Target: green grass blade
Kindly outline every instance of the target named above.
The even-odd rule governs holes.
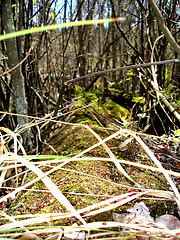
[[[49,30],[59,29],[67,27],[79,26],[86,25],[97,24],[101,24],[110,22],[123,21],[126,19],[122,17],[118,17],[120,18],[103,19],[93,20],[80,21],[65,23],[51,25],[40,27],[32,28],[15,32],[10,33],[2,35],[0,35],[0,41],[3,40],[11,38],[34,33],[41,32]]]

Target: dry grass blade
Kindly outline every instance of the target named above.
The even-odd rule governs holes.
[[[153,64],[151,67],[153,79],[156,92],[156,95],[159,102],[159,96],[158,94],[159,88],[157,80],[157,72],[156,74],[157,70],[157,65],[153,66]],[[155,41],[152,49],[151,58],[151,62],[153,62],[154,54],[156,43],[157,43],[159,39],[160,39],[165,35],[162,35],[158,37]]]
[[[118,206],[123,205],[126,201],[128,199],[128,201],[130,201],[129,196],[133,195],[131,194],[133,193],[126,193],[124,194],[110,198],[110,199],[102,201],[96,204],[94,204],[92,205],[79,210],[77,211],[80,213],[84,213],[91,210],[101,206],[109,204],[113,202],[118,201],[117,204],[118,205],[111,208],[112,209],[113,209],[117,207]],[[93,215],[98,213],[91,212],[85,215],[88,216]],[[102,207],[102,211],[101,211],[101,208],[100,211],[102,212],[105,212],[104,211]],[[127,198],[127,199],[123,200],[121,199],[126,198]],[[141,195],[143,195],[142,192]]]
[[[168,200],[174,200],[174,196],[173,192],[169,191],[160,190],[146,189],[146,195],[150,195],[154,197],[163,198],[167,199]]]
[[[145,194],[145,192],[141,192],[141,193],[134,194],[133,196],[129,196],[128,198],[115,203],[114,204],[110,204],[109,206],[102,208],[98,210],[93,211],[85,215],[85,216],[89,216],[101,213],[107,211],[114,209],[127,203],[135,199],[137,199],[141,196]],[[132,193],[130,194],[132,195]]]
[[[169,175],[165,170],[160,162],[155,156],[153,153],[141,139],[137,136],[132,133],[131,134],[139,143],[149,156],[157,166],[165,177],[166,179],[169,183],[172,188],[172,190],[173,190],[176,197],[175,199],[180,210],[180,195],[178,190],[172,179],[171,179]]]
[[[136,224],[126,223],[118,222],[106,221],[104,222],[95,222],[87,223],[89,229],[101,229],[105,228],[120,227],[125,227],[127,229],[136,230],[140,230],[142,232],[155,233],[162,234],[166,234],[177,235],[175,234],[179,233],[179,229],[173,230],[166,229],[162,229],[150,226],[148,227],[141,226],[140,224]],[[82,226],[81,226],[79,227],[84,227]]]
[[[4,217],[10,221],[15,224],[17,224],[18,227],[23,227],[25,226],[21,224],[21,223],[17,221],[13,218],[5,213],[1,211],[0,210],[0,215]]]
[[[153,153],[142,140],[131,131],[126,129],[122,129],[108,137],[101,141],[97,143],[85,150],[75,156],[74,159],[81,156],[86,153],[104,143],[108,141],[113,138],[117,137],[117,136],[122,134],[126,134],[130,135],[136,139],[137,141],[145,151],[147,154],[157,166],[162,173],[165,177],[166,179],[169,183],[172,189],[173,190],[176,197],[175,199],[180,210],[180,195],[178,190],[174,183],[167,172],[165,170],[161,164],[157,159]]]
[[[0,188],[1,188],[5,180],[5,178],[7,171],[5,168],[1,173],[0,180]]]
[[[103,142],[101,141],[103,141],[99,135],[89,127],[88,126],[84,126],[98,139],[99,142],[102,142],[102,144],[102,145],[105,149],[114,163],[115,165],[122,174],[126,177],[132,182],[138,186],[140,187],[141,186],[136,183],[134,181],[125,171],[121,165],[117,160],[115,156],[105,142]],[[78,156],[73,157],[75,158]]]
[[[29,225],[42,223],[46,222],[50,222],[54,220],[58,220],[58,219],[67,217],[72,216],[74,216],[74,213],[73,215],[69,214],[60,213],[55,215],[47,214],[45,217],[44,215],[41,217],[32,218],[24,220],[18,221],[15,223],[10,223],[3,225],[0,226],[0,230],[6,230],[16,228],[20,226],[20,225],[27,226]],[[85,227],[85,224],[84,225]]]
[[[7,153],[8,151],[6,147],[3,142],[2,136],[1,136],[0,149],[0,155],[4,154],[2,153]]]
[[[14,152],[17,153],[19,147],[22,150],[23,154],[27,154],[26,153],[22,145],[18,139],[18,135],[20,137],[17,133],[12,132],[10,129],[2,127],[0,127],[0,131],[3,132],[7,133],[4,136],[1,132],[1,147],[2,153],[7,153],[8,151],[5,145],[5,143],[8,143],[12,138],[14,141]],[[9,174],[9,177],[12,174],[11,169],[8,169],[4,168],[1,173],[0,182],[0,186],[1,188],[3,183]],[[6,167],[7,164],[4,162],[3,164],[3,158],[1,158],[0,163],[1,164],[2,164]],[[17,170],[16,161],[14,167],[16,173],[17,175]],[[18,178],[16,178],[16,182],[18,183]],[[14,181],[14,180],[15,179],[11,180]]]
[[[137,167],[147,169],[156,172],[160,172],[162,171],[158,168],[154,167],[144,164],[134,162],[121,159],[117,159],[118,162],[128,165],[136,166]],[[107,162],[112,161],[114,160],[110,158],[94,157],[82,157],[84,158],[68,159],[66,160],[69,161],[105,161]],[[29,162],[29,165],[33,164],[37,165],[41,165],[52,163],[56,163],[65,162],[65,160],[60,157],[59,159],[57,155],[57,159],[52,160],[48,160],[36,162],[32,163],[33,162]],[[170,170],[166,170],[165,168],[165,170],[168,174],[173,176],[180,177],[180,173]],[[4,170],[5,168],[8,169],[13,168],[17,165],[13,165],[12,163],[12,165],[5,167],[1,167],[0,170]],[[33,156],[27,156],[27,159],[31,159],[36,158]],[[21,164],[18,164],[18,167],[22,167],[25,165]],[[61,168],[58,165],[57,169]],[[56,169],[57,168],[53,169],[56,170]]]
[[[45,176],[45,175],[37,166],[33,165],[34,164],[29,165],[29,161],[24,159],[21,157],[15,154],[11,153],[7,153],[3,155],[2,154],[1,159],[3,156],[4,160],[5,158],[10,156],[15,159],[16,159],[20,162],[21,162],[26,166],[27,164],[27,168],[28,168],[37,175],[51,192],[54,197],[64,206],[75,216],[84,224],[86,224],[86,223],[83,219],[77,212],[71,204],[61,192],[57,187],[50,179],[49,177]],[[0,198],[0,202],[4,201],[4,198],[7,198],[7,196]],[[14,192],[10,193],[13,194],[13,193]]]
[[[121,159],[117,159],[118,162],[128,165],[135,166],[141,168],[147,169],[155,172],[160,172],[162,171],[158,168],[143,164],[134,162]],[[104,158],[88,157],[85,157],[81,158],[76,158],[76,160],[93,161],[114,161],[110,158]],[[173,176],[180,177],[180,173],[170,170],[166,170],[165,168],[165,170],[168,174]]]
[[[26,152],[24,148],[21,143],[22,141],[22,138],[20,143],[20,141],[18,139],[19,136],[21,138],[19,134],[17,133],[15,133],[9,129],[8,128],[0,127],[0,130],[5,132],[9,135],[9,139],[13,139],[14,141],[14,147],[13,145],[14,149],[14,153],[17,154],[19,148],[21,150],[24,155],[26,155]]]

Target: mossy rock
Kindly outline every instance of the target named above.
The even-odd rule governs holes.
[[[105,102],[100,100],[99,97],[100,93],[96,91],[97,92],[88,92],[79,94],[75,103],[74,104],[75,109],[73,113],[76,117],[76,122],[85,124],[86,123],[90,125],[96,126],[100,126],[96,116],[101,119],[102,117],[102,120],[104,115],[104,119],[108,118],[117,123],[117,121],[123,122],[125,120],[130,122],[129,118],[131,118],[131,114],[129,110],[126,108],[115,102],[110,100]],[[88,104],[92,105],[87,108],[83,107]]]
[[[130,192],[130,187],[134,185],[121,173],[120,173],[112,162],[97,161],[73,161],[66,164],[63,168],[56,171],[52,174],[48,176],[56,185],[74,207],[76,209],[81,209],[88,206],[109,198],[111,196],[115,196]],[[13,211],[13,214],[43,213],[66,212],[66,210],[48,191],[48,190],[42,181],[38,181],[30,187],[35,190],[39,189],[41,191],[32,191],[20,192],[16,197],[16,199],[10,207]],[[69,126],[58,136],[52,138],[52,142],[49,143],[55,148],[59,155],[72,156],[86,149],[99,141],[88,130],[80,126]],[[141,185],[145,188],[154,189],[159,189],[168,190],[168,186],[164,178],[161,174],[153,173],[148,170],[130,166],[123,164],[124,169],[135,182]],[[107,143],[114,153],[117,158],[127,158],[126,154],[128,154],[128,160],[137,161],[144,163],[145,160],[139,158],[135,160],[130,157],[130,150],[122,153],[118,148],[120,141],[119,139],[112,139]],[[85,154],[85,156],[97,157],[108,157],[108,155],[102,146],[96,148]],[[110,211],[88,218],[87,221],[98,220],[112,220],[112,211]],[[107,132],[106,130],[95,127],[93,129],[103,139],[113,133],[113,131]],[[42,154],[46,155],[50,155],[54,154],[53,150],[45,146]],[[126,204],[126,205],[114,210],[113,211],[120,212],[125,212],[130,206]],[[36,177],[34,173],[30,173],[26,179],[27,183]],[[48,171],[52,167],[44,166],[39,168],[44,172]],[[155,200],[147,200],[144,201],[149,206]],[[61,220],[61,223],[66,224],[72,222],[67,220]],[[51,165],[56,166],[57,163]],[[134,200],[130,205],[134,204]],[[142,149],[140,154],[143,154]],[[127,188],[121,185],[128,186]]]
[[[127,119],[130,114],[130,113],[127,109],[116,103],[112,101],[108,101],[104,104],[109,114],[109,117],[111,117],[115,119],[121,120],[122,119]]]

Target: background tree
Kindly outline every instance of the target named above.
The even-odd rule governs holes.
[[[25,87],[24,79],[21,70],[21,66],[18,66],[16,69],[11,72],[11,79],[12,83],[13,97],[15,105],[15,110],[17,114],[28,115],[26,98]],[[6,0],[2,2],[2,20],[3,28],[6,34],[7,33],[13,32],[15,31],[13,18],[11,1],[7,0]],[[10,69],[14,67],[19,63],[18,50],[17,45],[16,38],[12,38],[7,40],[6,39],[6,44],[8,60],[8,64]],[[27,150],[30,146],[31,145],[30,136],[30,132],[31,131],[27,130],[26,131],[22,133],[22,134],[24,141],[24,145]],[[26,124],[28,123],[28,119],[23,117],[17,116],[17,124],[21,127]],[[19,47],[20,49],[20,44]]]

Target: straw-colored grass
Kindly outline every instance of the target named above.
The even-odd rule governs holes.
[[[121,129],[117,131],[109,136],[102,139],[93,129],[86,125],[79,124],[80,127],[89,132],[97,139],[97,143],[93,144],[89,147],[71,157],[48,155],[39,155],[37,156],[27,155],[20,140],[19,134],[13,132],[8,129],[1,127],[1,154],[0,158],[1,168],[1,176],[0,181],[1,187],[9,180],[14,179],[14,183],[18,186],[0,198],[0,203],[6,202],[9,198],[13,199],[20,196],[22,192],[34,186],[40,186],[40,189],[30,189],[29,191],[43,196],[42,191],[46,192],[49,196],[49,201],[57,201],[63,211],[44,213],[11,216],[3,211],[0,212],[2,218],[2,222],[0,228],[1,237],[7,237],[11,236],[18,231],[30,231],[36,234],[49,234],[61,234],[68,226],[52,226],[55,220],[74,218],[78,219],[79,226],[68,228],[70,232],[74,231],[78,232],[83,230],[93,238],[104,239],[122,239],[118,237],[118,232],[117,227],[123,227],[123,239],[132,238],[136,235],[143,232],[147,234],[156,235],[167,234],[174,235],[180,233],[180,230],[171,230],[159,229],[154,226],[144,226],[137,224],[115,222],[106,220],[102,222],[98,221],[92,222],[87,222],[88,217],[98,215],[118,208],[143,197],[149,197],[153,198],[157,201],[162,199],[174,201],[180,210],[180,194],[171,176],[180,177],[180,173],[172,171],[166,170],[146,144],[142,140],[139,136],[140,133],[136,133],[126,129]],[[76,176],[76,187],[81,186],[84,190],[84,196],[90,195],[86,188],[91,186],[87,184],[91,184],[95,183],[98,189],[98,181],[104,183],[103,187],[108,186],[125,188],[127,192],[117,195],[109,194],[103,200],[103,194],[98,202],[92,202],[87,206],[76,208],[61,190],[59,186],[54,181],[52,176],[56,171],[66,172],[66,175],[59,176],[59,181],[63,181],[62,177],[67,181],[68,172],[73,172]],[[115,155],[108,145],[109,141],[116,139],[121,136],[128,139],[127,144],[132,141],[136,141],[145,156],[154,163],[150,165],[136,162],[123,159],[117,159]],[[129,166],[162,174],[171,188],[171,191],[153,188],[146,188],[138,182],[138,176],[133,178],[126,172],[126,166]],[[127,179],[127,184],[116,183],[107,177],[101,178],[98,171],[94,176],[88,171],[88,163],[94,163],[98,162],[109,162],[113,163],[118,172]],[[107,157],[87,157],[86,155],[91,151],[99,147],[101,146],[102,151],[106,152]],[[27,177],[21,186],[19,182],[22,167],[26,167],[28,171],[28,176],[34,176],[31,178]],[[9,152],[5,144],[11,139],[13,139],[14,145],[14,152]],[[83,166],[87,172],[82,172],[77,169],[72,169],[71,162]],[[6,178],[7,171],[15,169],[15,174],[9,179]],[[83,176],[87,182],[86,186],[79,182],[82,178],[77,176]],[[98,191],[97,194],[92,193],[92,197],[97,197]],[[105,238],[107,234],[111,235]]]

